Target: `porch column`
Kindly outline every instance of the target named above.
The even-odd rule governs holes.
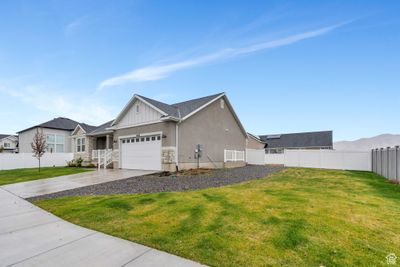
[[[109,149],[109,145],[110,141],[109,140],[110,138],[109,137],[111,136],[107,135],[106,136],[106,149]]]

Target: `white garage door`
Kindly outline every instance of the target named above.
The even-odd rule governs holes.
[[[146,136],[136,137],[124,138],[120,140],[121,160],[121,168],[126,169],[154,170],[161,170],[161,135],[153,135],[151,136]]]

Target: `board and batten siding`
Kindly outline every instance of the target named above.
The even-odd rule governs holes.
[[[146,104],[141,101],[137,99],[131,106],[119,122],[117,123],[118,127],[134,126],[135,125],[143,123],[151,122],[155,122],[159,120],[162,115],[161,113]],[[139,108],[139,112],[137,112],[137,108]]]

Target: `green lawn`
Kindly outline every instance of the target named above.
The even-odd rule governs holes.
[[[106,233],[143,244],[213,266],[360,266],[387,266],[385,256],[390,253],[395,253],[400,257],[400,186],[389,183],[383,178],[371,173],[365,172],[307,169],[287,169],[268,177],[225,187],[186,192],[127,195],[69,197],[35,202],[41,207],[71,222]]]
[[[22,169],[4,170],[0,170],[0,185],[16,183],[28,181],[48,178],[65,175],[79,173],[89,171],[89,169],[80,168],[64,167],[44,167],[46,168],[41,168],[40,173],[37,168]]]

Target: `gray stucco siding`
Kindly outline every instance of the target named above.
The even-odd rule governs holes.
[[[38,128],[37,127],[32,129],[19,133],[19,152],[22,153],[31,153],[32,151],[31,144],[33,140],[35,134]],[[39,128],[44,131],[42,132],[46,135],[47,134],[53,134],[64,135],[64,152],[69,154],[72,150],[71,149],[71,139],[70,137],[71,131],[59,130],[55,129],[43,128]]]
[[[247,146],[248,149],[264,149],[265,144],[258,141],[251,137],[248,137],[248,141]]]
[[[215,163],[219,163],[218,165],[224,161],[224,150],[240,150],[244,151],[246,148],[246,137],[247,137],[240,127],[232,112],[226,103],[222,110],[219,99],[202,110],[193,115],[179,125],[179,132],[178,159],[179,163],[193,163],[197,162],[194,156],[194,152],[197,144],[200,144],[204,146],[203,156],[199,162],[206,163],[211,163],[207,156],[209,156]]]

